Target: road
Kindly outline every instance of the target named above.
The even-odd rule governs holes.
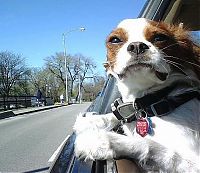
[[[72,127],[75,121],[77,114],[86,110],[90,103],[85,103],[81,104],[70,105],[65,107],[56,108],[44,111],[36,112],[2,120],[0,120],[0,172],[37,172],[40,170],[47,170],[49,165],[48,161],[59,146],[68,135],[72,133]]]

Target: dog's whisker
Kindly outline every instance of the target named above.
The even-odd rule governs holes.
[[[167,74],[168,72],[169,74],[169,71],[162,63],[158,64],[161,65]]]
[[[189,78],[187,79],[191,80],[191,84],[193,87],[193,81],[191,76],[180,68],[180,67],[174,64],[171,64],[174,66],[180,70],[181,70],[181,71],[185,76],[186,74],[186,79]]]
[[[177,62],[171,61],[163,58],[161,58],[167,62],[168,60],[168,63],[172,65],[180,70],[185,74],[188,79],[189,77],[189,80],[193,78],[192,77],[184,71],[182,71],[184,70],[180,68],[180,66],[184,68],[184,66]],[[173,57],[172,55],[172,58],[176,58],[180,60],[183,60],[177,57]],[[193,82],[191,84],[193,87]],[[166,56],[164,57],[168,57],[167,56],[165,53]],[[195,63],[192,64],[195,65]],[[175,65],[176,63],[176,67]],[[191,81],[193,81],[192,79]]]
[[[173,58],[187,63],[195,66],[199,68],[200,68],[200,65],[194,63],[186,60],[184,60],[180,58],[173,56],[168,56],[166,55],[165,57]]]
[[[173,46],[177,45],[178,44],[180,43],[175,43],[173,44],[172,44],[161,49],[161,51]]]
[[[188,80],[192,79],[190,75],[188,74],[181,68],[178,66],[180,66],[184,67],[180,64],[169,60],[164,59],[166,62],[172,65],[176,68],[180,70],[185,76],[186,74],[186,78],[190,79]],[[191,84],[193,85],[193,81]]]
[[[186,42],[180,41],[179,42],[169,45],[161,49],[161,51],[173,46],[178,45],[180,43],[184,44]]]
[[[177,68],[184,74],[187,76],[190,76],[180,67],[178,66],[180,66],[184,67],[180,64],[169,60],[164,60],[167,62]]]
[[[160,58],[166,62],[173,63],[178,65],[184,67],[183,65],[177,62],[167,59],[163,58],[167,56],[164,55],[164,57]]]
[[[163,55],[163,57],[162,59],[165,60],[167,60],[163,58],[167,58],[173,58],[187,63],[195,66],[199,68],[200,68],[200,65],[194,63],[186,60],[184,60],[180,58],[174,56],[170,56],[165,53],[161,51],[161,55]],[[177,63],[178,64],[183,67],[183,65],[179,64],[181,63],[175,62],[171,60],[171,62]],[[170,61],[169,59],[168,61]]]

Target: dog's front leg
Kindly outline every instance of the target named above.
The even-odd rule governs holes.
[[[77,157],[82,158],[95,160],[93,159],[104,159],[113,158],[114,153],[113,152],[110,148],[110,143],[107,134],[118,122],[118,121],[112,113],[108,113],[110,114],[102,115],[90,115],[86,114],[86,117],[80,116],[78,116],[74,126],[74,132],[75,130],[77,136],[75,142],[75,153]]]
[[[195,172],[195,173],[200,171],[196,168],[196,165],[187,160],[183,159],[180,155],[172,150],[168,149],[156,142],[150,139],[141,137],[139,135],[135,135],[131,137],[118,134],[110,132],[107,133],[107,138],[109,139],[109,143],[110,151],[112,151],[113,155],[113,157],[117,159],[126,158],[132,159],[140,165],[146,172],[150,171],[157,172],[174,172],[178,173]]]
[[[94,129],[91,131],[86,131],[83,133],[78,134],[75,141],[75,153],[77,157],[83,159],[88,160],[86,159],[92,160],[96,160],[94,159],[101,160],[112,159],[116,157],[115,153],[111,147],[110,144],[109,136],[107,134],[108,132],[104,130],[94,130]]]
[[[85,118],[81,115],[78,116],[74,126],[74,132],[75,130],[77,136],[75,142],[75,153],[77,157],[87,159],[109,159],[121,157],[130,157],[130,150],[133,154],[132,155],[139,153],[139,152],[143,154],[140,155],[144,155],[144,152],[140,150],[141,142],[141,140],[137,140],[137,138],[135,139],[132,135],[126,136],[115,133],[109,131],[119,122],[116,118],[112,113],[108,113],[110,114],[102,115],[92,115],[86,114]],[[148,149],[148,147],[144,147],[144,149]]]
[[[89,111],[88,113],[80,114],[77,118],[75,124],[74,123],[73,130],[77,133],[75,134],[85,133],[87,131],[91,131],[101,129],[103,129],[107,131],[111,130],[119,121],[117,119],[114,115],[113,113],[104,114],[100,115],[92,115]]]
[[[111,132],[107,133],[107,134],[110,144],[110,148],[114,151],[116,159],[123,158],[128,158],[137,159],[139,162],[145,160],[147,157],[149,153],[149,142],[145,140],[142,137],[138,136],[127,136]]]
[[[114,132],[112,132],[106,131],[102,129],[94,129],[91,131],[84,131],[84,133],[82,133],[78,134],[75,143],[75,152],[77,157],[81,158],[94,160],[95,159],[100,160],[124,158],[138,158],[139,155],[140,160],[144,160],[148,153],[149,146],[148,145],[145,141],[138,138],[136,138],[128,136],[121,135]]]

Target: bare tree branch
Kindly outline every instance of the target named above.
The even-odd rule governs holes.
[[[10,92],[13,88],[17,80],[21,78],[25,73],[27,70],[26,71],[25,60],[19,55],[17,55],[7,51],[3,51],[5,52],[0,52],[0,73],[1,77],[0,84],[1,94],[3,94],[7,96],[11,93]]]

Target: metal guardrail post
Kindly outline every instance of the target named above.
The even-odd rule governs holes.
[[[18,100],[16,96],[15,98],[15,106],[17,110],[18,108]]]
[[[6,107],[5,96],[3,96],[3,100],[4,110],[6,110]]]
[[[25,96],[25,106],[27,109],[27,96]]]

